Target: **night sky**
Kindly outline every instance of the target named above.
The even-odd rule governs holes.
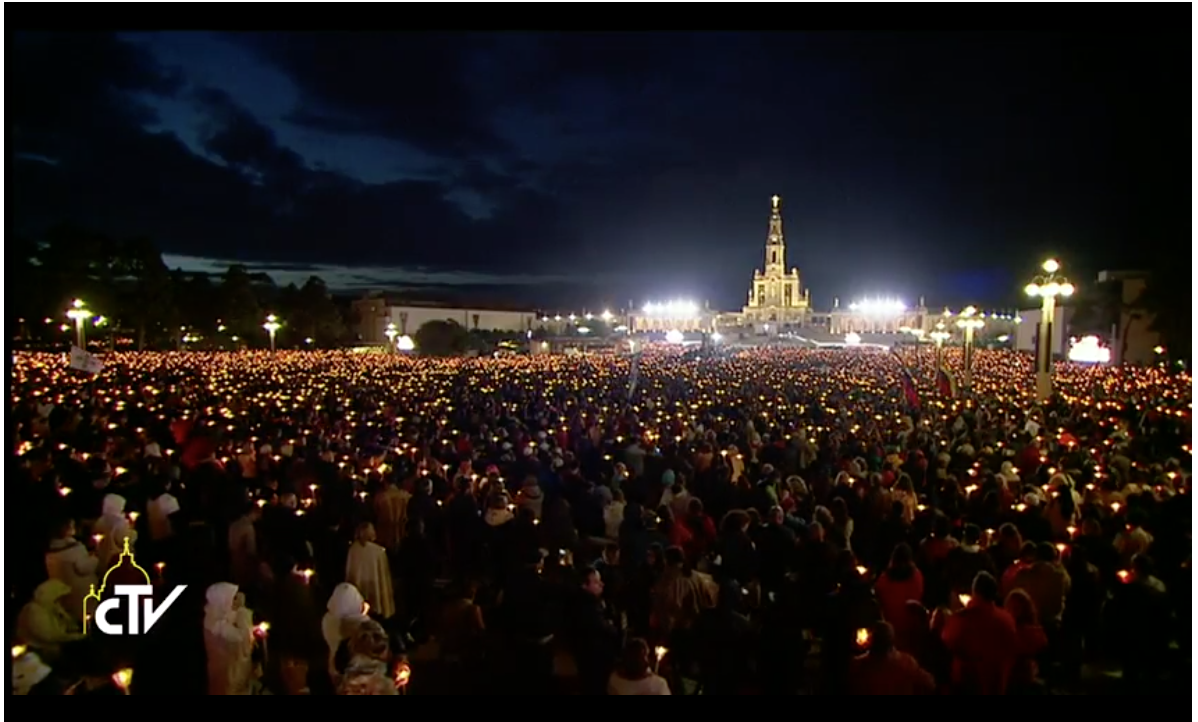
[[[317,272],[337,291],[429,287],[546,307],[598,308],[682,296],[731,310],[743,306],[752,270],[761,264],[771,194],[782,195],[789,253],[820,308],[834,297],[895,296],[911,303],[1009,305],[1043,256],[1059,254],[1075,282],[1085,282],[1100,268],[1148,267],[1169,253],[1190,253],[1190,40],[1187,26],[1168,36],[1087,36],[986,34],[460,35],[162,33],[111,35],[19,34],[8,39],[9,221],[24,233],[67,221],[118,236],[149,236],[173,268],[222,270],[231,261],[243,262],[285,283]]]

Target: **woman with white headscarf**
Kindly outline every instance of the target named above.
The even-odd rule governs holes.
[[[394,588],[390,570],[390,565],[385,549],[375,542],[375,530],[373,525],[368,522],[359,525],[355,534],[355,543],[351,545],[347,557],[345,578],[347,582],[357,587],[371,607],[371,611],[380,619],[388,619],[395,614]]]
[[[337,675],[335,657],[343,641],[351,637],[359,625],[368,618],[365,600],[357,588],[351,584],[344,582],[336,587],[327,605],[327,611],[321,622],[322,634],[329,650],[328,659],[329,672],[335,679]]]
[[[244,605],[244,600],[233,583],[221,582],[212,585],[207,589],[204,622],[204,638],[207,655],[208,695],[250,695],[253,676],[252,650],[254,645],[252,614]]]
[[[128,539],[131,547],[136,543],[137,535],[125,515],[126,499],[118,494],[108,494],[103,498],[102,514],[93,527],[94,533],[102,535],[96,549],[96,554],[100,569],[107,569],[115,562],[118,554],[122,551],[124,540]]]

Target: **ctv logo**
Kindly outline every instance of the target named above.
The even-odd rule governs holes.
[[[125,538],[122,552],[117,562],[105,574],[98,592],[93,584],[84,600],[83,625],[85,633],[90,631],[91,621],[104,634],[114,636],[146,634],[184,592],[186,585],[176,586],[162,603],[155,607],[153,597],[154,588],[149,574],[137,564],[130,549],[129,541]],[[112,596],[104,600],[102,596],[109,583],[109,577],[118,569],[127,564],[128,568],[136,571],[144,580],[144,584],[128,584],[114,583]],[[127,600],[124,618],[118,616],[122,597]]]

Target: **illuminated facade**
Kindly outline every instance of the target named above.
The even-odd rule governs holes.
[[[772,326],[775,330],[804,326],[810,313],[810,294],[801,286],[798,268],[786,269],[786,250],[779,196],[775,195],[771,200],[771,212],[766,243],[763,269],[755,270],[748,296],[748,303],[742,310],[741,323],[745,325],[762,326]]]
[[[696,303],[684,301],[672,301],[663,303],[647,303],[640,311],[632,313],[629,320],[630,330],[635,333],[649,333],[677,331],[685,333],[709,333],[715,329],[715,315],[706,307],[699,307]]]
[[[866,300],[850,303],[847,308],[840,307],[839,300],[834,301],[834,308],[828,315],[828,327],[830,332],[837,335],[851,333],[863,334],[892,333],[905,333],[913,331],[917,334],[929,332],[939,316],[935,314],[929,315],[922,298],[916,308],[908,308],[903,302],[896,300]]]

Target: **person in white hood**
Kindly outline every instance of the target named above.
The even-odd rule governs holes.
[[[352,584],[344,582],[338,584],[328,602],[327,611],[321,622],[322,635],[328,647],[328,666],[330,675],[335,679],[337,675],[335,664],[336,654],[343,641],[351,637],[358,625],[367,619],[368,608],[360,591]]]
[[[388,557],[384,548],[375,542],[375,530],[373,525],[368,522],[359,525],[355,533],[355,542],[351,546],[347,556],[345,579],[361,591],[374,614],[383,619],[388,619],[395,614],[394,590]]]
[[[45,561],[48,577],[65,583],[71,590],[62,600],[62,606],[76,618],[82,619],[83,611],[83,600],[92,586],[98,586],[97,571],[98,561],[97,557],[89,553],[85,545],[75,538],[76,529],[74,520],[68,520],[59,529],[58,536],[50,542],[49,550],[45,553]]]
[[[94,533],[102,535],[96,549],[96,555],[101,568],[107,569],[112,565],[123,548],[124,540],[128,538],[131,549],[137,540],[137,533],[131,526],[125,514],[126,499],[118,494],[106,494],[102,504],[102,515],[97,521],[93,528]]]
[[[250,695],[253,676],[252,654],[254,642],[254,632],[251,611],[246,608],[236,585],[226,582],[219,582],[207,588],[204,618],[204,638],[207,657],[208,695]]]
[[[170,493],[171,489],[168,482],[162,493],[147,502],[147,519],[151,538],[155,541],[160,541],[173,535],[173,529],[170,516],[180,511],[180,505],[178,499]]]

